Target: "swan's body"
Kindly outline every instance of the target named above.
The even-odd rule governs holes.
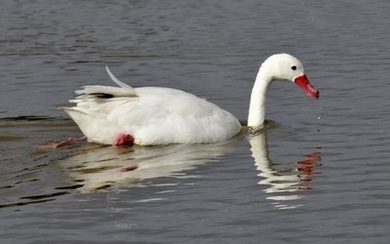
[[[184,91],[168,88],[152,87],[133,88],[123,83],[113,76],[107,67],[107,72],[113,81],[121,87],[101,86],[86,86],[81,90],[75,92],[80,95],[73,100],[76,106],[64,109],[78,125],[89,141],[104,144],[121,144],[154,145],[178,143],[212,143],[226,140],[237,134],[241,129],[240,121],[231,114],[212,103]],[[287,54],[277,54],[267,59],[260,68],[252,91],[248,122],[248,126],[254,129],[261,128],[264,121],[264,106],[266,91],[273,78],[288,79],[295,81],[299,78],[305,77],[303,82],[308,82],[303,73],[302,64],[295,58]],[[311,96],[318,97],[318,92],[307,83],[306,92]],[[295,66],[294,72],[287,72],[287,76],[279,66],[287,64],[289,70],[291,65]]]
[[[125,134],[130,135],[134,138],[134,143],[140,145],[152,145],[178,143],[209,143],[227,140],[239,132],[241,127],[240,123],[233,115],[213,104],[205,100],[183,91],[169,88],[151,87],[133,88],[134,96],[115,97],[110,99],[102,98],[96,98],[90,95],[83,95],[79,98],[75,100],[78,106],[64,110],[74,119],[88,140],[104,144],[112,144],[115,140],[117,136]],[[106,88],[104,87],[99,87],[99,93],[104,93]],[[85,87],[81,94],[88,94],[88,87]]]

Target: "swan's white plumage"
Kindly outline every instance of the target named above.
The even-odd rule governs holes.
[[[189,93],[179,90],[169,88],[151,87],[133,88],[119,81],[107,68],[110,77],[121,87],[101,86],[86,86],[76,92],[79,96],[70,101],[77,104],[76,106],[64,109],[78,125],[89,141],[105,144],[112,144],[117,136],[123,134],[128,134],[134,137],[134,143],[140,145],[155,145],[177,143],[208,143],[226,140],[238,133],[241,128],[240,122],[230,113],[207,101]],[[100,97],[101,94],[109,95],[109,98]]]

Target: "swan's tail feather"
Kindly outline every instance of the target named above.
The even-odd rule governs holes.
[[[107,72],[109,76],[112,80],[113,81],[119,86],[123,88],[132,90],[133,88],[130,86],[121,81],[113,75],[108,66],[106,65],[105,67]]]
[[[94,85],[83,86],[81,89],[76,91],[77,97],[70,102],[77,102],[81,100],[94,99],[109,99],[117,97],[129,97],[133,98],[138,96],[137,95],[134,88],[122,82],[113,75],[106,65],[106,70],[109,76],[119,87],[108,86]]]

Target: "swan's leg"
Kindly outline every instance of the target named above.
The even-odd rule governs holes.
[[[61,141],[57,142],[40,145],[37,146],[38,149],[44,149],[42,150],[49,149],[54,149],[62,147],[67,145],[71,145],[77,143],[77,142],[86,141],[87,138],[84,136],[80,137],[70,137]]]
[[[128,134],[119,134],[114,140],[113,145],[116,146],[120,146],[125,145],[132,146],[134,143],[134,137]]]

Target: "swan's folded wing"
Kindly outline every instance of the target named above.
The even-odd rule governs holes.
[[[134,89],[129,87],[130,88],[124,88],[108,86],[94,85],[91,85],[87,86],[83,86],[81,90],[76,90],[76,94],[80,95],[75,99],[80,98],[88,97],[91,98],[95,97],[98,98],[103,98],[124,97],[136,97],[137,95]]]
[[[106,66],[106,70],[109,76],[119,87],[108,86],[94,85],[83,86],[81,90],[77,90],[76,92],[79,96],[73,101],[70,102],[76,102],[76,103],[80,100],[94,98],[100,98],[107,99],[117,97],[136,97],[137,95],[134,88],[128,85],[121,81],[112,74],[108,67],[109,66]]]

